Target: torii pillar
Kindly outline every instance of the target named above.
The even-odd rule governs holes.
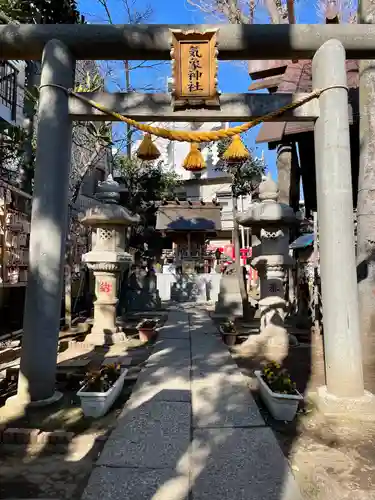
[[[37,147],[35,179],[31,221],[29,272],[24,315],[21,360],[17,395],[7,400],[7,405],[15,405],[21,408],[32,405],[43,405],[56,401],[61,395],[55,392],[55,381],[63,283],[63,268],[68,220],[69,176],[71,156],[71,142],[72,128],[68,105],[68,95],[64,90],[48,85],[55,84],[68,88],[73,88],[75,62],[65,45],[57,40],[51,40],[45,45],[42,61],[41,83],[38,116]]]
[[[323,44],[315,54],[312,64],[313,89],[327,89],[319,96],[320,115],[315,124],[315,143],[316,177],[323,312],[326,385],[318,389],[318,404],[325,413],[341,414],[346,415],[353,413],[359,418],[375,418],[374,396],[364,390],[359,319],[354,233],[352,182],[351,174],[347,79],[345,50],[341,42],[331,39]]]

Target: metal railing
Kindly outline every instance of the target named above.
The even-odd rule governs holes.
[[[16,120],[17,93],[17,79],[19,71],[11,62],[7,61],[0,61],[0,103],[11,110],[11,116],[12,120]]]

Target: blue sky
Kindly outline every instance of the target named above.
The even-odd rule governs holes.
[[[153,11],[146,23],[153,24],[199,24],[215,21],[188,4],[186,0],[130,0],[129,4],[134,4],[139,12],[151,5]],[[246,62],[233,63],[229,62],[220,62],[219,69],[219,89],[224,93],[246,92],[251,82],[247,70]],[[131,72],[131,82],[134,87],[141,90],[151,83],[164,91],[166,77],[170,75],[170,65],[165,63],[152,68],[139,69]],[[93,23],[103,23],[108,21],[104,9],[97,0],[78,0],[80,12],[86,16],[86,20]],[[259,126],[246,134],[246,144],[255,151],[258,156],[264,151],[266,163],[272,175],[276,180],[275,152],[269,151],[266,144],[255,145],[255,139]],[[299,23],[319,23],[314,1],[309,0],[300,0],[297,5],[297,19]],[[122,0],[106,0],[114,23],[128,23],[128,18],[124,9]],[[117,85],[124,87],[122,62],[111,65],[116,74],[109,86],[109,90],[116,90]],[[259,11],[257,21],[267,23],[267,17],[265,12]]]

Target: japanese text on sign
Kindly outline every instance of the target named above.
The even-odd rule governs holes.
[[[277,293],[279,292],[279,288],[275,283],[271,283],[270,285],[269,283],[269,292],[272,293]]]
[[[203,108],[219,106],[219,94],[217,88],[217,30],[207,30],[203,32],[171,30],[172,36],[172,49],[171,53],[173,64],[173,76],[172,103],[175,109],[182,108],[185,106],[190,106]]]
[[[189,50],[188,75],[189,84],[188,85],[188,90],[191,92],[200,91],[204,90],[201,84],[201,80],[203,75],[201,62],[202,56],[199,49],[199,46],[195,45],[192,45]]]
[[[106,282],[99,282],[99,290],[100,292],[109,293],[112,291],[112,285],[110,283]]]

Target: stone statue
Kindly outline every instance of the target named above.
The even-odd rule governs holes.
[[[261,244],[254,248],[254,253],[251,265],[258,271],[260,279],[260,299],[258,303],[260,311],[260,333],[249,337],[237,350],[242,354],[252,356],[263,354],[266,359],[280,361],[287,355],[289,342],[288,334],[284,326],[286,314],[286,306],[284,282],[287,269],[294,264],[294,260],[289,254],[289,228],[298,222],[292,208],[285,204],[277,202],[278,194],[278,187],[269,174],[263,180],[259,187],[259,197],[262,203],[253,203],[250,207],[248,212],[239,216],[238,221],[241,225],[252,228],[258,234]]]

